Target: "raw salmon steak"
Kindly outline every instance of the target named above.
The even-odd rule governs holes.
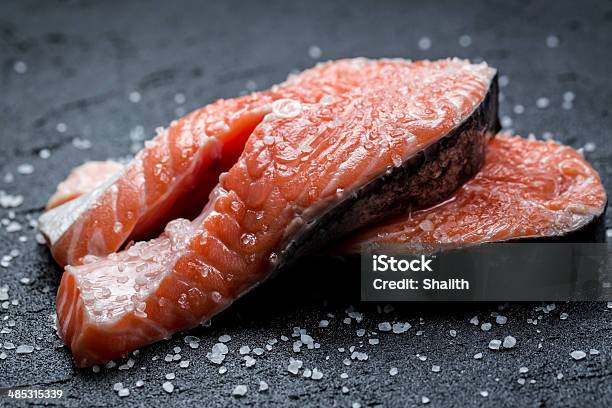
[[[607,198],[605,190],[598,174],[576,150],[551,141],[546,142],[499,135],[489,142],[485,164],[480,172],[456,192],[450,200],[432,208],[403,215],[392,221],[368,228],[355,236],[343,247],[342,252],[359,253],[364,246],[372,248],[406,248],[413,244],[425,244],[433,247],[448,246],[455,247],[488,242],[526,240],[563,240],[568,242],[603,241],[605,234],[603,221]]]
[[[78,366],[87,366],[125,355],[130,351],[206,321],[275,272],[284,269],[302,256],[358,228],[387,216],[427,207],[443,201],[478,171],[484,161],[486,140],[498,130],[495,71],[485,64],[476,65],[457,59],[437,61],[369,60],[350,60],[361,77],[358,85],[347,91],[334,90],[335,77],[330,79],[324,97],[314,104],[292,99],[272,104],[272,110],[254,130],[235,164],[220,177],[200,215],[195,220],[177,219],[169,223],[159,238],[134,244],[126,250],[101,257],[85,256],[83,265],[66,267],[57,296],[58,327]]]
[[[177,217],[194,218],[199,214],[221,172],[226,171],[235,163],[252,131],[273,108],[273,102],[282,111],[286,99],[303,103],[316,103],[322,99],[340,95],[368,81],[368,77],[380,74],[371,69],[363,71],[359,60],[341,60],[334,62],[321,64],[298,75],[290,76],[286,82],[268,90],[233,99],[220,100],[173,122],[167,129],[160,129],[157,137],[145,143],[145,148],[121,171],[102,185],[64,205],[49,210],[40,217],[39,228],[48,242],[53,256],[60,265],[79,264],[85,255],[106,255],[119,249],[124,243],[157,236],[168,222]],[[85,173],[85,178],[91,178],[86,167],[65,182],[68,187],[73,186],[79,174]],[[50,206],[68,197],[60,187]]]

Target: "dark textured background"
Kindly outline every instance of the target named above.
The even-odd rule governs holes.
[[[21,253],[8,268],[0,268],[0,286],[9,285],[9,299],[19,302],[0,309],[0,329],[14,323],[10,333],[0,334],[0,343],[36,345],[38,349],[28,355],[5,349],[6,359],[0,361],[0,387],[23,386],[64,389],[67,397],[56,403],[72,406],[87,405],[219,406],[241,403],[252,405],[336,405],[389,406],[420,405],[422,395],[431,399],[430,406],[612,406],[612,311],[603,304],[559,304],[549,314],[535,309],[539,305],[513,304],[504,308],[509,323],[486,332],[468,323],[472,315],[494,323],[490,315],[500,305],[400,304],[392,314],[378,314],[375,305],[359,304],[355,272],[340,263],[329,269],[308,266],[289,272],[244,299],[214,321],[211,328],[190,332],[202,338],[200,350],[186,349],[182,335],[142,350],[131,370],[74,370],[68,351],[58,348],[49,317],[54,313],[54,297],[61,271],[53,265],[45,247],[36,244],[34,230],[27,226],[28,217],[37,217],[51,192],[72,167],[86,160],[127,156],[131,149],[130,130],[141,124],[148,135],[177,116],[176,108],[190,110],[219,98],[233,96],[252,88],[261,89],[284,79],[288,72],[315,64],[308,51],[313,44],[322,48],[321,60],[350,56],[428,58],[454,56],[485,59],[510,79],[502,91],[501,114],[514,120],[511,127],[521,134],[552,132],[558,139],[577,148],[593,141],[596,148],[587,154],[610,191],[612,144],[610,140],[612,93],[610,79],[612,40],[612,2],[541,2],[369,2],[361,1],[311,2],[243,2],[107,1],[3,1],[0,5],[0,175],[14,174],[14,183],[0,182],[0,190],[25,196],[25,202],[13,211],[25,230],[11,233],[0,228],[0,257],[16,247]],[[279,342],[250,368],[243,367],[236,350],[240,345],[263,346],[268,339],[290,336],[294,325],[307,329],[322,348],[293,354],[290,343]],[[374,346],[356,335],[356,328],[375,330],[379,321],[409,321],[414,327],[402,335],[380,333],[381,344]],[[224,376],[203,356],[224,332],[233,336]],[[287,373],[289,357],[300,358],[308,368],[317,367],[325,374],[320,382]],[[354,346],[370,355],[368,360],[344,366],[337,348]],[[519,340],[515,349],[501,352],[487,351],[488,341],[511,334]],[[192,364],[186,370],[162,360],[177,344]],[[351,304],[365,315],[363,323],[343,324],[344,311]],[[596,348],[601,352],[576,363],[570,357],[571,350]],[[165,373],[176,372],[175,391],[171,396],[161,389]],[[560,108],[564,91],[573,91],[577,95],[571,111]],[[111,386],[118,381],[129,387],[132,395],[121,400]],[[249,385],[249,395],[239,400],[230,395],[236,384]],[[32,175],[19,175],[16,168],[26,162],[36,167]],[[75,149],[73,138],[91,140],[91,149]],[[431,49],[424,51],[416,45],[423,35],[432,39]],[[457,45],[459,36],[469,33],[473,44],[466,48]],[[559,47],[548,48],[545,39],[552,34],[559,37]],[[329,312],[335,315],[327,329],[316,328]],[[549,97],[550,107],[538,110],[535,99]],[[256,392],[260,378],[271,386],[267,393]],[[139,103],[130,102],[128,95],[135,90],[143,96]],[[14,71],[18,60],[28,65],[25,74]],[[515,104],[525,105],[522,115],[511,112]],[[39,150],[50,149],[51,158],[40,159]],[[187,98],[183,105],[174,102],[179,91]],[[133,388],[137,378],[145,380],[144,388]],[[67,132],[57,132],[57,123],[66,123]],[[392,365],[400,369],[396,377],[388,374]],[[9,210],[0,208],[0,217],[9,218]],[[519,375],[520,366],[528,366],[529,374]],[[482,361],[471,358],[477,352],[485,353]],[[33,280],[28,286],[19,282],[24,276]],[[415,353],[427,354],[427,361],[418,360]],[[439,373],[431,372],[433,363],[442,367]],[[451,328],[459,332],[455,338],[448,336]],[[516,382],[521,376],[528,380],[524,386]],[[567,320],[559,320],[562,312],[570,314]],[[537,326],[526,322],[541,317]],[[28,242],[17,242],[22,234]]]

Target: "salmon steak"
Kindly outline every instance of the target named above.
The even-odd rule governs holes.
[[[605,240],[604,216],[607,200],[607,196],[598,174],[575,149],[550,141],[539,141],[499,135],[489,141],[485,164],[480,172],[444,203],[428,209],[402,215],[393,220],[367,228],[354,236],[342,246],[340,252],[358,254],[365,248],[407,248],[414,244],[424,244],[434,249],[442,247],[458,247],[488,242],[540,240],[575,242],[597,242]]]
[[[158,238],[136,243],[119,252],[91,251],[83,241],[83,226],[73,229],[82,236],[64,248],[60,261],[80,260],[80,264],[66,266],[57,295],[58,328],[79,367],[102,363],[206,321],[274,273],[288,267],[299,258],[362,227],[383,218],[425,208],[444,201],[482,168],[487,141],[498,129],[496,71],[486,65],[455,59],[435,61],[376,60],[354,59],[327,64],[310,72],[317,79],[310,82],[304,77],[289,96],[283,87],[273,91],[284,96],[257,110],[259,119],[239,128],[249,132],[244,149],[233,162],[228,155],[229,170],[216,177],[193,169],[200,165],[198,158],[183,159],[182,149],[172,149],[172,136],[190,142],[205,133],[190,125],[201,113],[191,114],[181,126],[175,124],[154,141],[172,169],[179,163],[192,168],[184,174],[197,184],[215,183],[208,200],[200,201],[201,213],[195,219],[173,218]],[[111,233],[117,216],[123,226],[130,208],[114,204],[128,202],[130,193],[139,204],[150,188],[149,172],[140,170],[145,175],[144,182],[124,187],[112,179],[104,186],[64,205],[106,194],[117,198],[107,205],[100,202],[94,208],[108,207],[109,217],[90,216],[90,225],[98,224],[95,241]],[[130,168],[154,170],[161,157],[146,149],[136,157],[137,166],[129,165],[119,177],[131,182],[136,178],[125,176]],[[181,181],[169,176],[163,186],[175,189]],[[206,140],[224,138],[205,126]],[[71,229],[83,212],[63,227]],[[340,67],[347,66],[349,79],[344,79]],[[212,104],[219,110],[224,102]],[[213,142],[216,149],[226,144]],[[215,154],[225,160],[224,151]],[[48,215],[47,226],[54,222]],[[198,112],[210,112],[209,106]]]
[[[298,75],[290,76],[287,81],[268,90],[233,99],[221,100],[201,108],[174,122],[166,129],[158,128],[158,135],[152,140],[146,142],[145,146],[128,165],[119,170],[99,186],[97,170],[107,174],[112,163],[104,165],[99,163],[86,165],[60,185],[48,205],[49,210],[40,217],[39,228],[49,244],[53,257],[61,266],[79,264],[85,255],[106,255],[119,249],[127,242],[156,237],[168,222],[179,217],[194,218],[198,215],[222,172],[227,170],[237,161],[246,140],[265,115],[275,109],[282,112],[287,100],[303,103],[316,103],[323,99],[337,96],[368,82],[370,77],[383,75],[376,70],[384,66],[365,66],[359,58],[321,64]],[[92,186],[86,194],[82,194],[80,179],[89,180]]]

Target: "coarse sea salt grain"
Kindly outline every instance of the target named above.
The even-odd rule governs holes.
[[[313,59],[317,59],[321,58],[322,54],[322,51],[320,47],[316,45],[313,45],[309,47],[308,52],[309,57]]]
[[[516,344],[516,338],[515,338],[512,336],[506,336],[504,339],[503,343],[503,347],[506,348],[513,348]]]
[[[237,397],[241,397],[246,395],[248,391],[248,387],[245,385],[236,385],[233,390],[232,393],[233,396]]]
[[[472,43],[472,38],[468,35],[461,35],[459,38],[458,42],[460,46],[465,47],[469,47]]]
[[[432,45],[432,40],[428,37],[424,36],[419,39],[417,44],[419,49],[424,51],[430,49]]]
[[[499,350],[503,342],[497,339],[492,339],[494,340],[491,340],[488,346],[490,350]]]
[[[384,332],[388,332],[392,330],[392,327],[390,323],[388,322],[383,322],[378,324],[378,330]]]
[[[162,385],[163,390],[168,393],[172,393],[174,390],[174,385],[169,381],[165,381]]]
[[[556,35],[550,34],[552,35],[547,36],[545,43],[546,43],[547,47],[552,48],[557,48],[559,44],[559,39]]]
[[[583,351],[581,350],[575,350],[570,353],[571,357],[576,361],[581,360],[585,358],[587,354]]]
[[[396,367],[392,367],[389,371],[389,374],[392,376],[394,376],[398,374],[398,369]]]
[[[538,108],[543,109],[547,108],[550,104],[550,100],[548,98],[544,97],[541,97],[536,100],[536,105]]]

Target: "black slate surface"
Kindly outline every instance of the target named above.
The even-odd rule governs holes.
[[[11,331],[0,335],[0,343],[37,346],[31,354],[16,354],[15,349],[2,350],[7,356],[0,360],[0,387],[62,388],[66,397],[42,403],[72,406],[220,406],[231,405],[406,406],[421,405],[425,395],[433,406],[612,406],[612,310],[602,303],[560,304],[547,313],[532,304],[426,304],[398,304],[391,313],[378,313],[376,305],[359,303],[355,272],[339,262],[325,268],[308,265],[287,273],[246,297],[213,321],[212,327],[189,332],[201,338],[200,349],[187,348],[182,335],[141,350],[132,369],[76,370],[53,331],[54,295],[62,272],[54,266],[45,247],[37,244],[28,220],[37,218],[51,192],[70,169],[86,160],[127,156],[131,148],[130,131],[141,124],[148,135],[180,114],[222,97],[228,97],[283,80],[288,72],[312,66],[316,61],[349,56],[428,58],[454,56],[485,59],[510,80],[502,89],[501,114],[505,125],[522,134],[552,132],[556,139],[578,148],[590,142],[596,145],[586,153],[610,190],[612,175],[610,56],[612,48],[612,4],[608,2],[429,2],[368,2],[364,1],[308,2],[100,2],[84,1],[5,1],[0,4],[0,191],[25,197],[23,204],[13,209],[0,208],[0,256],[19,251],[8,267],[0,267],[0,286],[8,286],[8,301],[0,300],[0,327]],[[244,367],[236,350],[242,345],[260,347],[282,335],[290,337],[263,354],[252,368]],[[231,335],[225,375],[204,357],[221,334]],[[408,321],[413,327],[404,334],[379,333],[379,345],[368,345],[370,334],[382,321]],[[292,350],[294,325],[306,329],[322,347],[296,354]],[[316,367],[325,374],[319,382],[288,373],[289,357],[302,359],[305,367]],[[492,352],[486,348],[490,340],[513,334],[518,344],[512,351]],[[190,366],[184,369],[163,359],[177,345]],[[368,354],[368,360],[343,364],[350,346]],[[365,315],[362,322],[343,323],[349,304]],[[168,395],[161,386],[170,371],[176,374],[174,393]],[[600,350],[581,361],[571,360],[571,350]],[[488,333],[468,322],[474,316],[494,324]],[[131,395],[121,399],[112,388],[118,381],[130,389]],[[237,384],[248,385],[248,395],[239,399],[230,395]],[[565,91],[576,93],[572,109],[561,108]],[[23,163],[35,166],[32,175],[21,175],[16,169]],[[506,325],[495,324],[492,311],[509,317]],[[431,49],[423,50],[417,46],[422,36],[431,39]],[[457,39],[467,33],[473,41],[469,47],[460,46]],[[536,108],[537,98],[550,98],[549,108]],[[558,47],[550,48],[545,42],[551,34],[559,39]],[[308,50],[316,44],[323,54],[314,60]],[[266,393],[257,393],[259,379],[271,386]],[[24,229],[8,233],[11,217]],[[513,113],[515,104],[524,104],[524,114]],[[39,158],[40,149],[50,149],[50,158]],[[132,91],[142,96],[138,104],[130,101]],[[184,105],[174,101],[177,92],[185,95]],[[331,320],[328,328],[317,328],[321,319]],[[18,402],[3,398],[0,405],[11,406]],[[359,327],[368,330],[365,337],[357,337]],[[142,389],[134,386],[138,379],[145,380]],[[388,374],[391,367],[399,368],[396,376]],[[480,361],[472,358],[478,351],[484,355]],[[530,368],[527,374],[518,373],[521,366]],[[83,149],[84,139],[91,142],[91,148]],[[432,365],[440,365],[440,372],[432,372]],[[15,180],[6,183],[9,172]]]

